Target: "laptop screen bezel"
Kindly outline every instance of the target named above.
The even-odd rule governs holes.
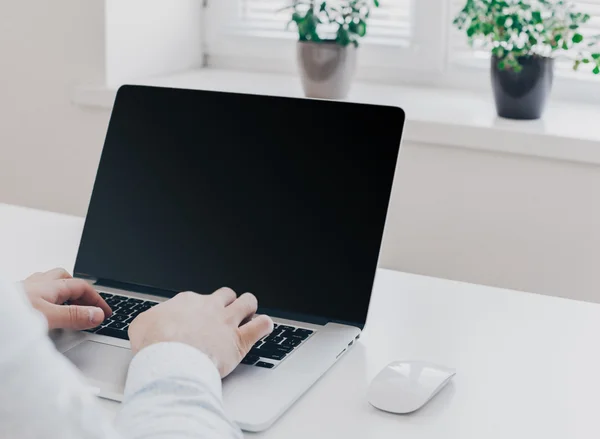
[[[83,272],[78,269],[81,246],[80,242],[73,276],[91,280],[99,287],[116,288],[122,290],[168,298],[173,297],[178,291],[165,290],[142,284],[123,282],[118,279],[99,278],[92,272]],[[281,318],[318,324],[325,324],[329,322],[334,322],[358,327],[362,329],[365,325],[368,312],[368,304],[364,314],[364,320],[358,321],[351,321],[335,319],[324,315],[310,315],[269,308],[259,308],[259,312]],[[396,170],[405,122],[405,112],[398,107],[376,105],[380,108],[384,108],[393,114],[397,124],[389,129],[390,139],[398,139],[395,168]],[[118,90],[114,104],[115,108],[121,104],[120,96],[124,93],[133,91],[138,92],[159,88],[158,87],[125,85]],[[258,95],[212,91],[186,90],[192,93],[211,93],[215,94],[224,93],[241,97],[249,96],[255,99]],[[367,111],[374,105],[357,103],[335,102],[339,105],[361,107],[361,111]],[[367,303],[370,303],[377,270],[377,268],[373,275],[371,290],[363,292],[369,297]],[[267,99],[300,99],[290,97],[270,96],[262,96]],[[90,207],[94,199],[94,193],[97,189],[97,181],[95,181],[90,202]],[[389,215],[389,208],[391,200],[391,186],[390,195],[386,208],[386,220]],[[378,268],[382,247],[380,243],[376,264]],[[84,233],[89,224],[89,219],[87,215],[84,226]],[[385,231],[385,226],[381,234],[381,240],[383,238]],[[98,173],[103,163],[101,157]],[[114,110],[109,125],[109,130],[114,114]],[[171,89],[181,93],[181,89]],[[163,91],[169,88],[160,87]],[[314,100],[316,104],[319,100]]]

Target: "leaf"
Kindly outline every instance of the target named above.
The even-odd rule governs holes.
[[[375,6],[375,7],[379,7],[380,5],[379,0],[373,0],[373,2]]]
[[[592,56],[591,57],[595,60],[599,60],[600,58],[600,53],[594,53],[590,55]]]
[[[365,22],[362,20],[361,19],[357,25],[357,29],[356,33],[361,37],[364,37],[366,33],[366,22]]]
[[[585,64],[589,64],[590,62],[591,61],[587,58],[585,58],[580,61]]]
[[[322,12],[326,10],[327,5],[326,1],[323,1],[320,6],[320,12]]]
[[[347,31],[344,27],[340,26],[338,29],[336,36],[336,43],[342,46],[346,46],[350,43],[350,39],[348,33],[348,29]]]
[[[504,50],[502,47],[498,46],[492,49],[492,54],[498,58],[499,59],[503,58],[504,56]]]
[[[579,42],[583,41],[583,35],[577,33],[573,35],[572,39],[573,43],[581,43]]]
[[[542,18],[541,13],[540,11],[533,11],[532,14],[532,19],[534,24],[537,24],[542,22]]]
[[[497,66],[499,70],[505,70],[506,66],[506,63],[503,61],[499,61]]]
[[[566,41],[564,41],[562,45],[562,49],[565,50],[569,50],[569,47]]]
[[[594,74],[600,74],[600,67],[598,66],[596,66],[593,71]]]

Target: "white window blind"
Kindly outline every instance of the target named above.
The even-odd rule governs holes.
[[[368,21],[366,41],[379,44],[408,44],[411,38],[412,16],[412,0],[380,0],[380,8],[373,7]],[[237,0],[239,4],[239,19],[242,26],[248,30],[261,34],[269,33],[280,34],[286,31],[286,26],[292,14],[291,10],[281,10],[291,4],[291,0]],[[293,23],[287,32],[296,32]]]
[[[469,64],[476,63],[487,65],[490,58],[490,53],[486,50],[479,50],[468,45],[465,31],[459,31],[453,27],[450,33],[450,37],[448,42],[451,60]],[[589,14],[592,18],[578,30],[585,37],[590,37],[596,35],[600,35],[600,0],[576,0],[572,2],[576,5],[576,11]],[[458,13],[466,4],[466,0],[449,0],[451,3],[451,22]],[[556,60],[556,66],[559,71],[571,71],[573,63],[563,57]],[[585,71],[585,65],[579,68]]]
[[[576,1],[578,8],[581,12],[588,13],[592,17],[582,30],[582,35],[587,36],[600,35],[600,0],[587,0],[583,1]]]

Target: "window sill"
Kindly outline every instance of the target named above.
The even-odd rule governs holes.
[[[576,162],[600,164],[600,106],[556,101],[551,101],[543,119],[539,121],[517,121],[501,119],[496,116],[491,94],[446,89],[383,85],[356,82],[347,100],[357,102],[401,106],[406,112],[408,118],[404,139],[409,142],[423,143],[515,154]],[[208,68],[134,82],[137,84],[181,88],[200,89],[283,96],[302,97],[302,91],[299,78],[292,76],[213,69]],[[116,90],[99,85],[81,85],[73,88],[72,101],[78,105],[92,107],[112,108]]]

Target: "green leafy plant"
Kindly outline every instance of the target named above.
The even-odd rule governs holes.
[[[574,4],[567,0],[468,0],[454,20],[454,25],[459,29],[465,31],[470,45],[488,49],[498,60],[498,68],[518,71],[522,69],[519,59],[525,57],[550,57],[565,56],[574,60],[573,69],[577,70],[581,64],[590,65],[594,74],[600,74],[600,51],[598,47],[600,36],[589,37],[582,34],[580,28],[591,19],[589,15],[576,11]]]
[[[371,10],[371,0],[345,0],[316,2],[312,0],[296,0],[286,8],[293,11],[291,19],[288,26],[295,22],[299,37],[299,41],[321,43],[333,43],[343,46],[353,45],[358,48],[360,38],[365,36],[367,31],[367,23]],[[374,6],[379,8],[379,0],[372,0]]]

